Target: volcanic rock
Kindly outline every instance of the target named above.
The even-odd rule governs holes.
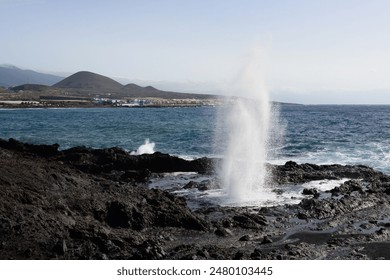
[[[195,215],[186,206],[185,200],[162,191],[138,187],[130,187],[124,183],[116,183],[99,176],[75,169],[73,165],[51,159],[41,153],[47,150],[50,154],[61,153],[56,151],[56,146],[36,145],[21,145],[15,141],[6,142],[11,149],[0,148],[0,196],[5,199],[0,200],[0,245],[0,259],[10,258],[19,259],[29,258],[36,259],[69,258],[74,259],[99,259],[104,257],[112,259],[127,257],[143,257],[135,253],[144,239],[137,232],[154,228],[174,228],[186,230],[205,231],[208,227],[208,222]],[[5,142],[1,141],[3,148]],[[26,248],[31,249],[27,253]]]
[[[0,198],[0,251],[0,259],[249,259],[390,259],[390,221],[386,215],[390,210],[390,176],[364,166],[298,164],[292,161],[280,166],[267,165],[268,170],[272,173],[275,187],[282,193],[291,184],[301,184],[312,180],[339,179],[349,179],[330,191],[332,196],[310,189],[304,191],[314,197],[305,197],[297,204],[256,207],[234,207],[206,204],[195,210],[188,208],[186,199],[165,191],[147,188],[148,179],[162,177],[161,172],[192,171],[212,174],[218,161],[205,158],[189,161],[161,153],[134,156],[119,148],[97,149],[78,147],[60,151],[58,145],[45,145],[27,144],[12,139],[0,141]],[[203,183],[188,183],[187,188],[202,188]],[[263,239],[251,238],[263,235]]]

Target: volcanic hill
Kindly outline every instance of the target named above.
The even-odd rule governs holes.
[[[115,97],[116,98],[131,97],[135,98],[139,97],[143,98],[147,97],[162,98],[168,98],[189,99],[194,98],[199,99],[214,98],[216,97],[212,95],[198,94],[171,92],[159,90],[151,86],[142,87],[133,83],[123,85],[112,79],[102,75],[86,71],[80,71],[53,85],[53,88],[57,88],[66,89],[72,92],[73,91],[88,93],[88,97],[93,93],[98,93],[101,95],[109,94],[111,98]]]
[[[123,87],[123,85],[108,77],[94,73],[86,71],[81,71],[72,75],[53,85],[53,87],[62,88],[84,89],[101,90],[116,91],[120,91]]]
[[[61,77],[56,77],[51,84],[44,79],[35,79],[24,76],[27,72],[31,74],[34,71],[26,70],[21,70],[15,67],[0,67],[0,74],[3,70],[7,72],[7,75],[0,75],[0,87],[3,86],[3,94],[0,99],[7,100],[39,101],[41,96],[57,99],[61,97],[68,99],[73,97],[77,99],[105,98],[122,100],[136,98],[141,98],[172,99],[195,99],[199,100],[210,99],[219,99],[214,95],[199,94],[175,92],[159,90],[151,86],[140,86],[133,83],[123,85],[111,78],[95,73],[87,71],[81,71],[71,75],[61,80]],[[10,74],[14,80],[6,79]]]

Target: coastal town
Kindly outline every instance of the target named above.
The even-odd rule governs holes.
[[[19,85],[0,86],[0,108],[18,108],[41,107],[45,108],[52,107],[140,107],[183,107],[206,106],[213,106],[220,105],[222,101],[221,96],[213,95],[173,92],[160,90],[150,86],[143,87],[135,84],[131,84],[123,85],[112,79],[95,73],[84,71],[80,71],[52,85],[43,84],[27,83]],[[5,69],[9,72],[14,69]]]
[[[142,107],[187,107],[210,106],[216,106],[221,104],[221,101],[217,99],[171,99],[151,97],[152,98],[141,98],[113,99],[103,97],[85,98],[61,96],[39,96],[37,100],[33,99],[12,99],[14,100],[6,99],[0,99],[0,108],[42,108],[79,107],[85,108],[94,107],[121,107],[125,108]]]

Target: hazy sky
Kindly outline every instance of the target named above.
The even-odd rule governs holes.
[[[50,72],[66,72],[71,73],[81,70],[87,70],[112,77],[151,81],[162,87],[191,91],[212,92],[216,89],[223,90],[234,80],[248,51],[259,46],[263,49],[265,78],[273,100],[307,103],[390,103],[390,1],[386,0],[305,0],[206,0],[161,0],[157,1],[139,0],[0,0],[0,64],[11,64],[24,68]]]

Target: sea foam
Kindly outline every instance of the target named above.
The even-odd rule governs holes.
[[[149,139],[145,139],[145,143],[138,147],[139,148],[135,151],[133,151],[129,154],[134,155],[151,154],[152,154],[156,151],[154,149],[155,147],[155,143],[150,141]]]

